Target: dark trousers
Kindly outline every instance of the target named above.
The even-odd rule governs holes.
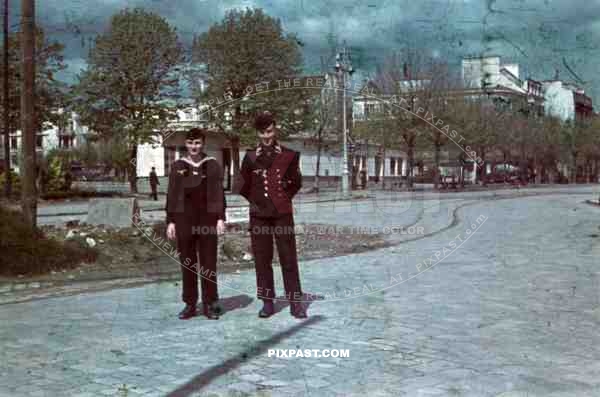
[[[212,223],[207,217],[200,214],[195,214],[187,217],[179,217],[176,222],[177,245],[181,263],[183,287],[182,294],[182,300],[187,304],[196,305],[198,301],[198,277],[201,277],[202,302],[208,304],[218,301],[217,274],[216,264],[217,260],[218,237],[216,233],[216,218]]]
[[[283,277],[286,298],[291,301],[302,301],[302,296],[298,265],[293,215],[289,214],[275,217],[257,217],[251,216],[250,222],[251,244],[255,261],[257,288],[257,297],[264,300],[276,298],[272,265],[273,255],[273,237],[277,246]]]
[[[152,199],[156,201],[158,200],[157,197],[157,187],[155,186],[151,186],[151,197],[154,198]]]

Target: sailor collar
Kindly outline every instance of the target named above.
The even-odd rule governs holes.
[[[185,157],[181,158],[181,160],[197,168],[199,167],[205,162],[209,160],[216,160],[214,157],[206,156],[198,162],[194,162],[194,161],[187,157]]]

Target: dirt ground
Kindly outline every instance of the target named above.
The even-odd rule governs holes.
[[[139,277],[166,277],[180,274],[180,267],[178,261],[166,253],[175,251],[175,243],[166,239],[164,224],[140,229],[135,228],[113,229],[97,226],[72,224],[64,228],[46,226],[42,228],[46,235],[59,240],[72,239],[78,240],[83,244],[92,244],[99,254],[94,263],[83,263],[73,270],[54,271],[49,274],[35,276],[1,277],[0,282],[25,282],[46,281],[59,282],[104,280]],[[350,227],[313,224],[297,224],[296,235],[299,260],[304,261],[312,259],[362,252],[387,246],[382,235],[351,233]],[[250,253],[250,239],[247,224],[228,225],[228,232],[219,238],[219,256],[218,271],[226,273],[254,267],[253,259]],[[167,242],[174,247],[162,249]],[[278,261],[276,251],[274,261]]]

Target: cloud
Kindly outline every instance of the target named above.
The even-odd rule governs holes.
[[[106,28],[111,15],[126,7],[142,6],[163,16],[178,29],[184,43],[189,44],[193,35],[207,30],[211,24],[220,20],[227,10],[234,8],[261,7],[270,15],[280,18],[285,31],[296,33],[305,44],[303,48],[307,69],[313,72],[320,68],[320,57],[331,52],[331,37],[334,44],[341,44],[343,40],[360,52],[365,68],[371,68],[388,54],[407,46],[434,51],[454,64],[459,63],[460,57],[490,51],[497,53],[507,60],[519,62],[522,69],[538,79],[551,78],[556,67],[562,70],[561,75],[569,76],[563,65],[563,58],[588,83],[585,88],[595,93],[600,87],[596,70],[600,55],[600,0],[385,0],[170,0],[107,0],[90,3],[86,0],[47,0],[38,2],[37,10],[40,23],[55,37],[66,44],[65,56],[71,66],[70,71],[78,68],[87,53],[87,47],[81,43]]]

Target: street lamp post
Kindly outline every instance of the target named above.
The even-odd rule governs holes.
[[[345,199],[349,196],[349,190],[348,147],[347,111],[345,74],[347,73],[351,76],[354,71],[350,61],[349,56],[345,46],[342,52],[336,55],[336,63],[335,68],[342,81],[343,98],[342,111],[342,123],[343,145],[343,157],[342,180],[342,194]]]

